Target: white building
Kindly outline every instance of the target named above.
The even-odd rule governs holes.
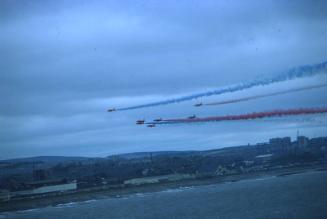
[[[45,182],[42,186],[42,183],[39,183],[40,187],[35,184],[36,186],[33,188],[29,190],[17,191],[12,194],[17,195],[34,195],[47,193],[56,192],[63,192],[77,189],[77,185],[76,181],[72,181],[74,182],[55,184],[51,183],[47,184]]]

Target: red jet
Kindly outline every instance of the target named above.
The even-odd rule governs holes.
[[[189,116],[188,119],[195,119],[196,117],[196,115],[191,115],[193,116]]]
[[[145,120],[137,120],[136,123],[137,125],[141,125],[145,123]]]
[[[107,111],[109,112],[113,112],[117,110],[114,108],[109,109]]]

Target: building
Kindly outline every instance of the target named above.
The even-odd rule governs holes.
[[[298,136],[297,139],[297,143],[299,148],[307,148],[309,144],[309,138],[308,138],[304,136]]]
[[[282,145],[289,146],[291,143],[291,138],[289,137],[285,137],[283,138],[273,138],[269,140],[270,145],[271,144],[278,145]]]
[[[63,181],[65,180],[46,180],[42,181],[39,181],[35,182],[27,183],[27,187],[31,189],[26,190],[13,192],[13,195],[16,196],[35,195],[48,193],[59,192],[64,192],[68,191],[75,190],[77,189],[77,185],[76,181],[68,182]]]
[[[318,150],[316,149],[325,150],[327,149],[327,137],[321,137],[317,138],[313,138],[309,140],[309,147]]]
[[[273,156],[273,154],[261,154],[263,155],[259,155],[255,157],[255,160],[258,162],[262,163],[266,163],[270,162]]]
[[[286,137],[282,138],[273,138],[269,140],[269,143],[271,147],[271,151],[274,152],[283,152],[289,150],[291,147],[291,138],[289,137]]]
[[[193,175],[185,174],[172,174],[168,175],[163,175],[150,177],[136,178],[124,181],[124,184],[127,185],[136,185],[151,184],[163,182],[176,181],[184,179],[193,179],[194,177]]]

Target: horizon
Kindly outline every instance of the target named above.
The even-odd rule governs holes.
[[[229,146],[225,146],[213,148],[202,150],[180,150],[174,151],[170,150],[164,151],[165,150],[155,151],[139,151],[126,153],[112,154],[97,157],[85,156],[73,156],[53,155],[44,155],[38,156],[24,157],[20,157],[5,159],[0,159],[0,162],[8,161],[12,160],[29,159],[35,158],[50,157],[54,157],[73,158],[77,158],[94,159],[101,158],[99,159],[107,158],[113,156],[126,155],[130,154],[145,153],[158,153],[173,152],[171,153],[178,152],[197,152],[215,150],[219,150],[229,148],[238,147],[255,146],[259,144],[265,144],[269,143],[269,138],[268,141],[261,142],[257,142],[253,144],[247,143],[249,144],[237,145]],[[302,135],[298,135],[301,136],[306,137],[310,140],[316,138],[327,138],[327,135],[324,136],[310,137]],[[296,142],[297,141],[296,137],[294,140],[292,137],[288,136],[282,136],[274,138],[283,138],[290,137],[292,143]]]

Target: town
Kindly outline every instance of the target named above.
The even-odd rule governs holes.
[[[272,138],[268,142],[262,143],[203,151],[180,151],[146,152],[114,155],[103,158],[65,157],[40,157],[0,161],[0,202],[6,202],[34,198],[59,196],[72,194],[80,192],[89,192],[103,190],[114,190],[150,184],[161,184],[172,182],[219,178],[234,175],[242,175],[297,167],[316,166],[327,164],[327,137],[309,138],[302,136],[298,136],[293,142],[290,137]]]

